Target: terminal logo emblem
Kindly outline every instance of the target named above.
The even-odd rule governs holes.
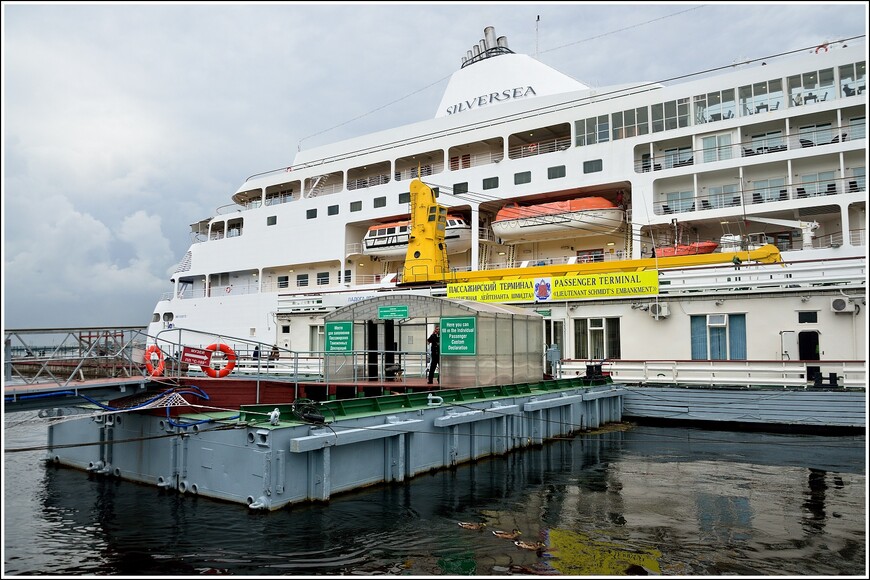
[[[536,281],[534,286],[535,296],[536,300],[541,301],[545,300],[549,300],[552,294],[551,284],[549,280],[543,278],[538,281]]]

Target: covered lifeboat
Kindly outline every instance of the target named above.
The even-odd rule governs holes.
[[[622,227],[625,216],[625,210],[604,197],[584,197],[575,199],[524,206],[513,203],[504,206],[497,214],[492,224],[493,233],[507,243],[516,243],[529,241],[572,238],[613,233]]]
[[[393,258],[404,259],[407,252],[411,224],[409,220],[374,225],[370,227],[363,239],[363,254],[383,258]],[[445,242],[448,254],[454,254],[466,251],[471,248],[471,227],[461,215],[448,215],[445,232]]]

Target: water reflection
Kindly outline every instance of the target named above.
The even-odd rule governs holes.
[[[4,513],[6,533],[6,572],[17,574],[199,575],[205,573],[280,575],[348,574],[477,575],[542,574],[587,575],[661,574],[670,575],[863,574],[866,558],[864,438],[827,438],[636,427],[587,435],[445,471],[423,474],[407,483],[375,487],[334,497],[328,504],[306,504],[271,513],[250,512],[247,508],[55,467],[40,467],[38,454],[6,454],[6,468],[19,478],[14,487],[7,483]],[[521,530],[518,542],[493,535],[493,530]],[[461,529],[457,522],[484,522],[483,531]]]

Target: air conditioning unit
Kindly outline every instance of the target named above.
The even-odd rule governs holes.
[[[831,298],[831,311],[836,312],[855,312],[855,303],[851,301],[846,298],[841,297]]]
[[[668,317],[670,313],[669,304],[660,302],[658,303],[650,303],[648,306],[648,311],[650,315],[657,319],[660,318],[664,318]]]

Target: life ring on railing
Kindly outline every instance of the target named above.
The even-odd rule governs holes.
[[[232,287],[231,286],[227,286],[225,290],[225,291],[227,294],[231,293],[232,289]]]
[[[820,45],[815,49],[815,53],[817,54],[822,50],[824,50],[824,52],[828,52],[828,44],[826,43],[821,45]]]
[[[211,351],[219,350],[227,354],[227,365],[219,371],[216,370],[207,365],[201,366],[201,370],[207,375],[212,378],[221,378],[226,376],[232,372],[236,364],[237,356],[235,352],[226,344],[211,344],[204,349]]]
[[[151,376],[161,376],[165,367],[165,363],[163,354],[159,347],[155,344],[153,344],[146,349],[144,355],[146,368]],[[152,364],[152,359],[151,355],[156,353],[158,363],[156,367]]]

